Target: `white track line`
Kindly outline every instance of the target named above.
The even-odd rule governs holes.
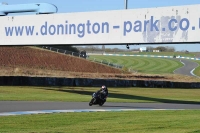
[[[40,114],[58,113],[63,113],[78,112],[106,112],[110,111],[111,112],[126,111],[148,111],[163,110],[186,110],[184,109],[150,109],[146,108],[148,109],[88,109],[72,110],[48,110],[34,111],[30,111],[14,112],[10,112],[0,113],[0,116],[8,116],[21,115],[25,115]]]

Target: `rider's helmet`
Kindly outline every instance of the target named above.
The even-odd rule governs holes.
[[[101,90],[106,90],[107,87],[104,85],[103,84],[101,88],[103,89]]]

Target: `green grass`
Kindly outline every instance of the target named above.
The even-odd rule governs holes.
[[[200,65],[200,61],[194,61],[197,62],[199,65],[199,67],[196,68],[194,72],[194,74],[200,77]]]
[[[200,132],[200,110],[181,110],[177,111],[138,111],[116,112],[105,112],[65,113],[43,114],[34,115],[12,116],[0,116],[0,133],[69,133],[85,133],[94,132],[117,133],[121,132],[154,133],[170,133],[174,132],[179,133],[196,133]],[[92,93],[100,88],[94,87],[28,87],[0,86],[0,101],[13,101],[11,100],[20,101],[69,101],[78,102],[80,101],[89,102]],[[109,88],[109,96],[107,102],[145,102],[168,103],[181,103],[200,104],[200,89],[181,89],[147,88],[139,88],[136,87],[132,88]]]
[[[62,101],[85,102],[89,102],[91,98],[92,93],[97,91],[100,88],[94,87],[0,87],[0,101],[55,101]],[[136,88],[108,88],[109,90],[108,102],[146,102],[167,103],[184,103],[199,104],[200,102],[200,89],[180,89],[150,88],[140,88],[134,87]]]
[[[118,64],[123,65],[128,68],[130,68],[135,71],[137,71],[141,73],[156,74],[162,74],[171,73],[178,68],[182,67],[183,65],[180,61],[173,59],[161,58],[143,57],[132,57],[114,56],[109,56],[95,55],[91,55],[90,58],[90,60],[93,60],[94,58],[99,61],[102,60],[113,63],[117,63]]]
[[[126,133],[183,133],[200,133],[200,110],[184,110],[182,111],[139,111],[117,112],[105,112],[75,113],[43,114],[35,115],[13,116],[0,117],[0,132],[3,133],[64,133],[108,133],[117,133],[121,132]]]

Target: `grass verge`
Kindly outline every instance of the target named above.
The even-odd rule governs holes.
[[[194,70],[194,74],[200,77],[200,65],[200,61],[197,61],[195,62],[199,64],[199,66]]]
[[[127,132],[148,133],[196,133],[200,132],[200,110],[183,110],[181,111],[139,111],[117,112],[107,112],[73,113],[69,113],[47,114],[31,115],[17,116],[11,116],[1,117],[0,122],[0,132],[3,133],[48,133],[84,133],[93,132],[91,133],[97,132],[115,133],[124,132],[129,133]]]
[[[63,101],[84,102],[88,102],[91,98],[92,93],[98,90],[100,88],[94,87],[15,87],[11,86],[11,87],[6,86],[6,87],[2,86],[1,88],[0,86],[0,101]],[[135,87],[133,88],[108,88],[109,90],[108,102],[148,102],[169,103],[184,103],[199,104],[200,102],[200,89],[179,89],[153,88],[139,88]]]

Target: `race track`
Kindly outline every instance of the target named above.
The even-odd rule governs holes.
[[[193,70],[199,66],[197,63],[190,60],[185,59],[181,59],[180,61],[183,65],[184,63],[184,66],[174,71],[175,74],[178,74],[190,76],[197,76],[193,74]]]
[[[45,111],[49,113],[58,112],[64,112],[62,111],[69,112],[76,112],[78,109],[81,113],[81,109],[84,113],[84,110],[88,110],[89,113],[91,109],[92,110],[97,110],[95,111],[101,110],[105,110],[103,111],[110,110],[115,110],[119,109],[124,110],[122,109],[135,110],[167,110],[171,109],[175,110],[184,109],[200,109],[200,103],[187,104],[183,104],[163,103],[114,103],[108,102],[106,103],[102,106],[95,105],[91,106],[88,105],[88,102],[46,102],[18,101],[0,101],[0,116],[2,115],[4,116],[10,113],[11,116],[11,114],[13,115],[20,114],[19,111],[22,114],[29,114],[24,111],[29,111],[29,113],[36,111],[41,113],[43,110],[43,114]]]

